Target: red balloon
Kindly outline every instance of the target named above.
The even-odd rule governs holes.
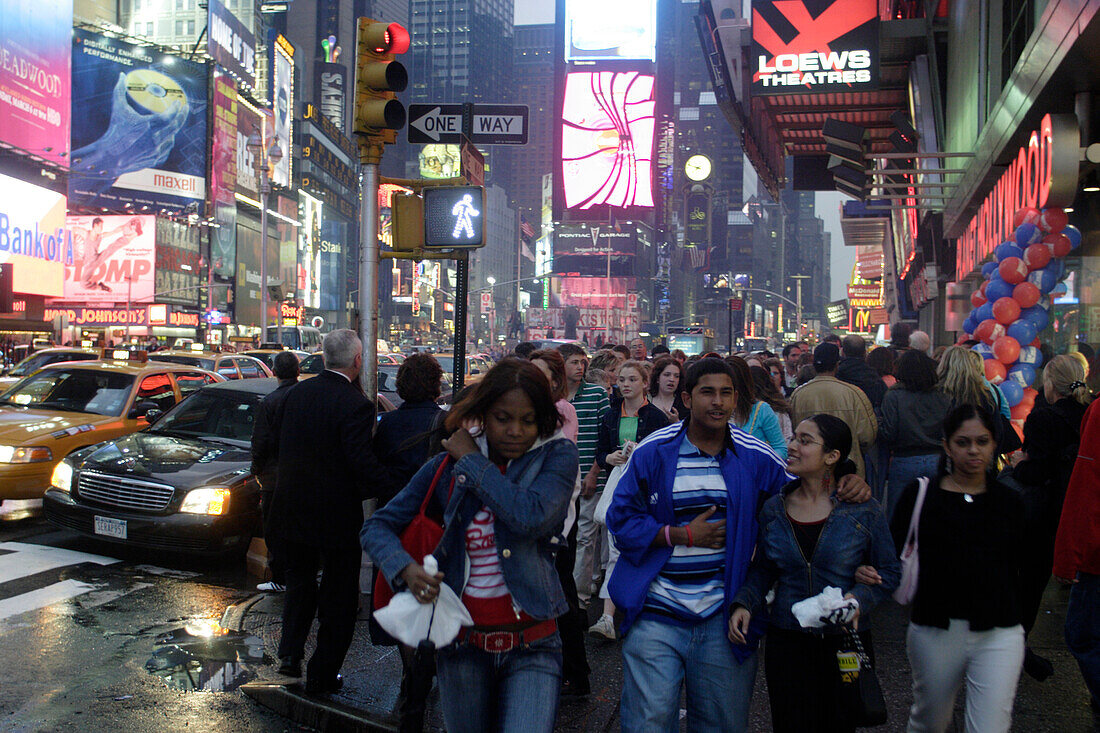
[[[1032,387],[1025,387],[1023,391],[1024,393],[1023,402],[1029,402],[1034,403],[1034,402],[1038,395],[1038,390]]]
[[[982,321],[974,331],[974,337],[982,341],[987,344],[991,344],[1000,337],[1005,335],[1005,327],[992,318]]]
[[[1033,207],[1025,207],[1017,210],[1014,214],[1013,223],[1013,229],[1019,228],[1023,223],[1030,223],[1038,225],[1039,220],[1042,212],[1037,208]]]
[[[1059,233],[1052,233],[1044,236],[1041,243],[1046,245],[1053,256],[1058,258],[1065,257],[1072,249],[1072,242],[1065,234]]]
[[[973,307],[977,308],[986,303],[987,299],[984,293],[981,289],[972,292],[970,299]]]
[[[988,280],[984,280],[979,287],[979,291],[984,295],[985,295],[986,289],[990,281]]]
[[[1010,414],[1012,420],[1024,420],[1030,412],[1030,408],[1022,402],[1011,408]]]
[[[1013,297],[1006,297],[1001,298],[994,302],[992,309],[994,318],[1000,323],[1006,326],[1010,325],[1018,319],[1021,311],[1021,307]]]
[[[1031,344],[1028,345],[1038,348],[1041,347],[1041,343],[1039,338],[1037,335],[1036,337]]]
[[[1064,234],[1056,235],[1045,235],[1043,242],[1029,245],[1025,250],[1023,259],[1029,270],[1041,269],[1049,263],[1053,255],[1053,249],[1050,245],[1046,244],[1046,237],[1062,237],[1068,239]]]
[[[1023,282],[1027,277],[1029,271],[1027,266],[1021,258],[1015,257],[1008,257],[1001,261],[997,268],[1001,277],[1007,282],[1014,285]]]
[[[1007,371],[1005,365],[997,359],[984,359],[983,362],[984,373],[987,380],[994,384],[999,384],[1004,381],[1007,375]]]
[[[1005,335],[995,340],[993,344],[993,353],[996,360],[1007,366],[1013,364],[1018,360],[1020,352],[1020,344],[1015,338]]]
[[[1043,210],[1040,216],[1038,224],[1043,231],[1050,233],[1058,233],[1062,231],[1068,223],[1068,214],[1061,208],[1048,208]]]
[[[1041,297],[1041,292],[1037,286],[1030,282],[1024,282],[1016,285],[1013,290],[1013,299],[1017,302],[1021,309],[1035,306],[1039,301]]]

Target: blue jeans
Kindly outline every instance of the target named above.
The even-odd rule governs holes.
[[[939,454],[927,454],[923,455],[895,456],[891,458],[887,476],[887,489],[886,515],[888,521],[892,520],[895,509],[906,486],[913,481],[922,476],[935,477],[938,467],[940,458]]]
[[[500,733],[552,733],[558,706],[562,672],[562,652],[560,635],[555,633],[548,637],[504,653],[490,653],[466,643],[457,642],[437,650],[437,672],[445,727],[449,733],[483,733],[489,731]]]
[[[727,636],[728,627],[725,613],[719,612],[709,619],[692,627],[683,627],[646,617],[639,618],[629,631],[623,646],[624,677],[621,706],[622,729],[624,733],[642,733],[675,732],[679,730],[679,705],[682,685],[686,687],[687,713],[687,730],[692,733],[709,731],[740,732],[747,730],[749,710],[757,666],[756,654],[738,664]]]
[[[1100,706],[1100,576],[1079,572],[1077,578],[1078,582],[1072,586],[1065,621],[1065,637],[1067,646],[1077,661],[1087,686],[1092,696],[1093,706]]]

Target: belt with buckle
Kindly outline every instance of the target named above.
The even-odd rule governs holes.
[[[471,627],[465,627],[461,629],[457,639],[461,642],[467,642],[484,651],[491,653],[504,653],[550,636],[557,631],[556,619],[549,619],[524,629],[515,631],[479,631]]]

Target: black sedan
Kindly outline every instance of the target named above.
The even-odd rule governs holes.
[[[266,378],[219,383],[203,388],[155,420],[150,429],[76,451],[57,466],[43,501],[46,518],[54,524],[102,540],[147,548],[196,554],[245,554],[253,535],[262,534],[258,484],[250,472],[250,447],[255,410],[262,397],[277,388],[277,379]]]

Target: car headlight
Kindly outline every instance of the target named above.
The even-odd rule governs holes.
[[[190,491],[186,496],[180,508],[180,512],[208,515],[221,515],[225,513],[231,493],[230,489],[219,487],[205,487]]]
[[[64,460],[57,464],[52,473],[50,483],[51,487],[63,491],[67,493],[71,491],[71,487],[73,475],[73,466]]]
[[[40,446],[14,446],[0,445],[0,463],[22,464],[27,463],[47,462],[52,460],[52,452],[48,447]]]

